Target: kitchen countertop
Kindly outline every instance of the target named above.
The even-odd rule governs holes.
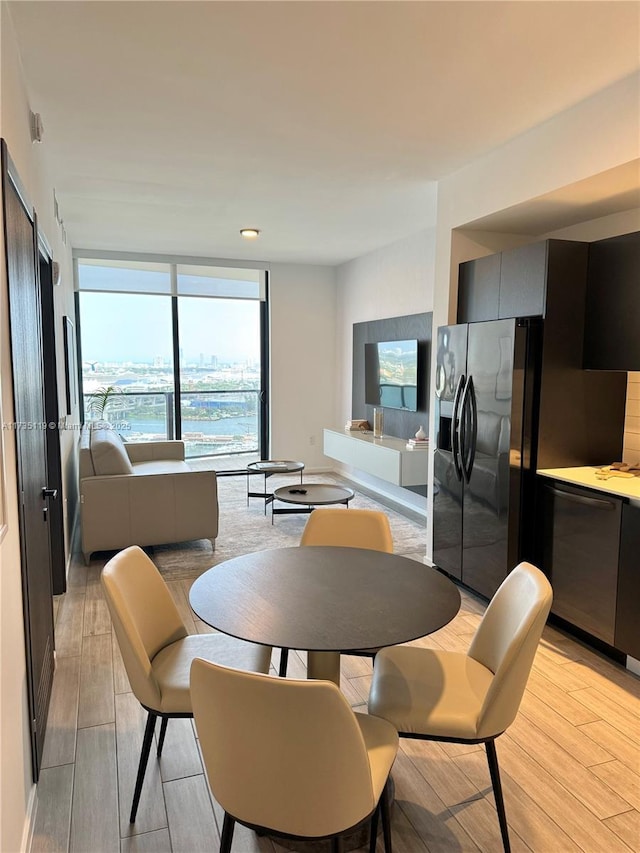
[[[580,467],[549,469],[539,469],[536,474],[574,485],[589,488],[621,497],[640,501],[640,477],[626,478],[614,477],[604,480],[597,479],[595,473],[601,465]]]

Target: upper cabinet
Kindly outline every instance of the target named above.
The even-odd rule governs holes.
[[[466,322],[498,319],[499,309],[501,257],[499,253],[461,264],[459,270],[458,305],[458,322]]]
[[[587,244],[571,241],[549,240],[522,246],[461,264],[459,268],[458,306],[457,322],[474,322],[486,320],[547,316],[550,297],[554,298],[557,291],[576,284],[576,278],[580,280],[580,290],[584,292],[584,278],[586,274]]]
[[[543,316],[545,312],[545,305],[547,274],[547,256],[548,244],[546,241],[520,247],[503,252],[501,258],[499,301],[499,319],[532,316]]]
[[[589,369],[636,371],[640,370],[640,231],[629,234],[591,243],[589,249],[584,349],[584,368]]]
[[[500,319],[545,318],[538,333],[542,335],[540,374],[541,378],[537,404],[540,425],[537,448],[537,468],[549,468],[602,463],[597,460],[621,458],[623,440],[626,386],[626,373],[583,370],[584,337],[589,244],[585,242],[549,239],[462,264],[459,273],[458,323]],[[636,348],[640,346],[636,330]]]

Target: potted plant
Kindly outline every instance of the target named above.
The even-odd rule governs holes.
[[[112,397],[122,393],[120,389],[112,385],[101,387],[87,396],[88,405],[87,410],[92,419],[99,420],[104,420],[107,407]]]

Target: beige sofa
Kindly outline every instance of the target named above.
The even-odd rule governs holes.
[[[134,544],[145,546],[208,538],[214,548],[218,529],[217,481],[215,471],[192,471],[184,460],[184,443],[180,441],[125,442],[108,424],[94,422],[83,427],[80,444],[79,463],[82,553],[87,564],[93,551],[120,549]]]

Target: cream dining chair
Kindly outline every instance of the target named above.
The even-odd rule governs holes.
[[[392,722],[401,737],[452,742],[485,744],[504,849],[509,852],[510,846],[495,743],[495,739],[508,728],[517,714],[538,645],[552,603],[552,589],[546,577],[531,564],[525,562],[518,565],[505,579],[489,604],[466,654],[407,646],[397,646],[381,650],[376,658],[369,699],[369,712]]]
[[[384,512],[364,509],[350,509],[346,512],[340,508],[315,509],[310,515],[303,531],[300,546],[323,546],[354,547],[393,553],[393,540],[388,518]],[[339,683],[339,656],[332,652],[308,652],[308,669],[311,677],[325,677]],[[364,650],[348,651],[342,653],[368,657],[374,657],[378,650],[373,648]]]
[[[300,545],[323,545],[366,548],[389,553],[393,553],[393,540],[387,515],[381,511],[362,509],[321,508],[315,510],[310,514],[302,534]]]
[[[115,555],[102,570],[101,581],[132,692],[148,713],[129,822],[135,821],[157,717],[162,721],[156,756],[161,756],[168,718],[193,717],[189,683],[191,661],[196,657],[266,673],[270,666],[271,648],[252,644],[219,633],[189,635],[172,596],[154,563],[138,546],[132,546]]]
[[[332,853],[342,851],[342,834],[369,819],[371,823],[370,853],[376,849],[378,816],[381,812],[385,853],[392,853],[387,780],[398,749],[398,736],[392,724],[372,716],[354,713],[338,687],[331,682],[290,679],[245,672],[196,658],[191,666],[191,692],[196,726],[211,793],[225,811],[219,853],[230,853],[236,822],[271,835],[293,838],[330,839]]]

